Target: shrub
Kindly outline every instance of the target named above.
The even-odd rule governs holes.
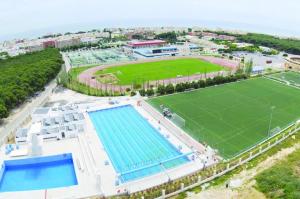
[[[176,83],[175,90],[177,92],[183,92],[184,90],[184,85],[183,87],[182,83],[178,83],[177,85]]]
[[[195,89],[198,89],[199,88],[199,84],[197,82],[193,81],[191,84],[191,87]]]
[[[206,84],[207,86],[211,86],[215,84],[213,83],[215,83],[213,79],[209,78],[207,79],[206,80]]]
[[[204,88],[206,86],[206,82],[203,80],[199,80],[198,83],[200,88]]]
[[[171,94],[174,93],[175,90],[173,84],[168,84],[165,89],[167,94]]]
[[[144,89],[140,89],[142,90],[139,90],[139,92],[141,96],[145,96],[146,95],[146,91]]]
[[[136,94],[135,90],[134,92],[133,90],[130,94],[130,96],[135,96]]]
[[[183,82],[184,90],[190,89],[192,85],[191,84],[190,82],[185,82],[184,84]]]
[[[166,92],[166,90],[164,85],[159,85],[157,89],[157,93],[160,95],[164,95]]]
[[[154,90],[152,89],[148,89],[146,92],[147,96],[153,96],[154,94]]]

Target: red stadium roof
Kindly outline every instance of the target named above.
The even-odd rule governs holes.
[[[165,44],[166,42],[162,40],[151,40],[147,41],[143,41],[129,42],[128,45],[133,47],[142,46],[157,45]]]

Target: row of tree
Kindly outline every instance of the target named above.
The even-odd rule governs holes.
[[[276,49],[280,51],[282,51],[293,54],[300,55],[300,40],[296,39],[285,38],[281,38],[269,35],[252,33],[247,33],[249,34],[241,35],[236,35],[238,40],[244,42],[250,43]]]
[[[143,96],[148,96],[159,95],[172,94],[176,92],[182,92],[193,89],[203,88],[211,86],[218,85],[226,83],[233,82],[243,79],[247,79],[245,78],[249,77],[245,74],[237,74],[228,76],[225,77],[221,76],[217,76],[213,78],[209,78],[205,80],[201,80],[190,82],[180,83],[176,84],[160,85],[155,90],[152,88],[146,89],[148,90],[143,89],[139,90],[140,95]]]
[[[240,34],[231,33],[223,31],[205,31],[215,33],[219,35],[224,35],[235,36],[239,42],[244,42],[253,44],[257,46],[263,46],[276,49],[277,50],[282,51],[293,54],[300,55],[300,41],[299,39],[289,38],[282,38],[270,35],[254,33]],[[263,52],[266,54],[270,53],[272,54],[276,54],[274,51],[272,52]]]
[[[168,32],[159,34],[155,36],[155,39],[159,39],[167,41],[169,43],[176,43],[177,41],[177,35],[174,31],[172,32]]]
[[[63,61],[58,49],[49,48],[42,51],[21,55],[14,57],[10,57],[4,60],[0,60],[0,119],[8,116],[10,110],[16,107],[22,103],[27,99],[35,95],[38,91],[42,91],[47,83],[56,77],[56,76],[60,70]]]

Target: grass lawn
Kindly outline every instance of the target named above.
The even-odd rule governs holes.
[[[300,188],[299,190],[300,184],[300,150],[297,150],[288,156],[288,157],[272,167],[266,170],[259,174],[256,178],[257,189],[265,194],[269,198],[300,198]]]
[[[161,111],[159,106],[162,104],[168,107],[173,111],[185,119],[185,125],[184,130],[198,141],[207,143],[214,148],[218,149],[219,153],[226,159],[230,158],[252,146],[263,139],[267,138],[271,111],[271,107],[274,106],[271,127],[271,131],[277,127],[284,127],[296,119],[300,118],[300,89],[290,87],[272,80],[264,78],[257,78],[234,83],[217,86],[184,93],[152,98],[148,102]]]
[[[183,76],[187,76],[197,74],[206,73],[224,70],[224,67],[209,62],[194,58],[186,58],[188,59],[165,60],[154,62],[131,64],[109,68],[96,72],[96,75],[103,75],[107,74],[111,75],[113,74],[116,78],[114,78],[113,83],[121,85],[130,85],[134,83],[140,84],[149,80],[150,81],[159,80],[177,77],[179,75]],[[115,80],[117,79],[117,83]]]
[[[77,79],[79,74],[88,69],[94,66],[81,66],[83,67],[79,67],[71,68],[69,72],[70,75],[73,80]]]
[[[291,71],[287,71],[289,72],[278,73],[270,75],[270,77],[272,77],[280,80],[287,81],[293,84],[297,84],[300,85],[300,73],[295,72]]]

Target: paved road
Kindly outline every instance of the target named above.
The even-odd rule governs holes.
[[[72,67],[70,63],[70,62],[69,58],[68,58],[66,53],[61,53],[64,61],[65,62],[64,66],[65,64],[65,69],[67,73]]]

